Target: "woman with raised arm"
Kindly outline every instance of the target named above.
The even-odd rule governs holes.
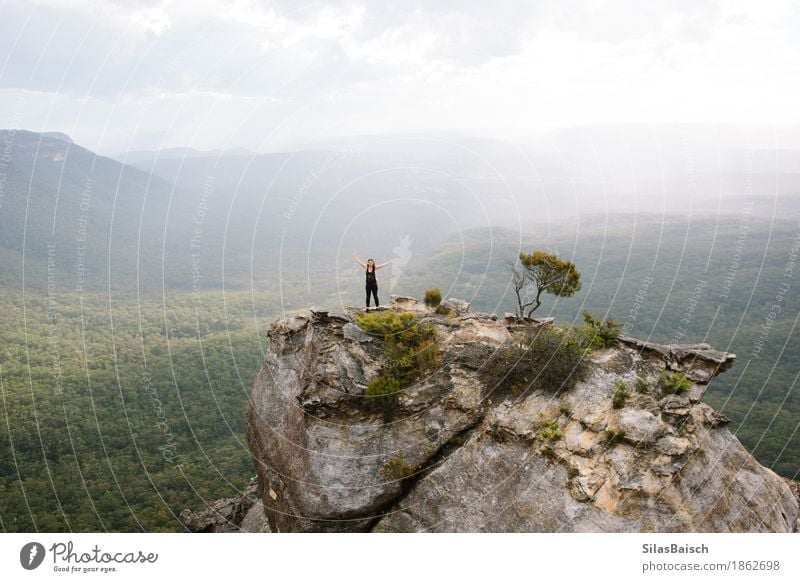
[[[381,264],[377,264],[371,258],[365,263],[359,259],[356,252],[353,252],[352,256],[359,265],[366,270],[366,311],[369,311],[370,307],[370,294],[374,297],[376,310],[379,306],[379,302],[377,294],[378,289],[375,272],[377,270],[387,266],[392,262],[391,260]]]

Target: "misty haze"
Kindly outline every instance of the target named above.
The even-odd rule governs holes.
[[[667,7],[620,3],[627,25],[591,2],[502,4],[309,2],[26,2],[14,0],[0,7],[0,296],[1,307],[0,526],[4,532],[226,531],[796,531],[800,451],[798,255],[800,251],[800,120],[796,106],[799,10],[794,5],[768,11],[713,2]],[[460,474],[478,466],[509,471],[498,499],[515,509],[491,514],[479,475],[471,475],[470,513],[450,491]],[[552,491],[501,462],[520,446]],[[379,306],[364,304],[366,260],[373,258]],[[725,508],[756,497],[765,501],[745,511]],[[556,260],[557,282],[540,284]],[[691,505],[689,489],[712,492]]]

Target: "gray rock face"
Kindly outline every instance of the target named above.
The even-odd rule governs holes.
[[[441,302],[441,307],[446,310],[446,311],[455,315],[461,315],[466,314],[469,310],[470,303],[466,301],[461,299],[453,298],[449,298]]]
[[[343,326],[343,334],[346,339],[363,343],[372,341],[374,338],[365,332],[355,323],[348,323]]]
[[[625,438],[635,443],[644,444],[651,444],[666,431],[667,425],[655,414],[648,410],[638,409],[627,409],[618,414],[618,430],[625,430]]]
[[[700,401],[702,388],[683,396],[634,393],[620,410],[611,405],[617,381],[632,385],[638,376],[653,384],[663,368],[680,369],[700,387],[733,362],[733,356],[701,345],[665,346],[627,338],[615,347],[594,352],[587,377],[569,391],[556,395],[541,392],[494,401],[482,398],[486,392],[477,372],[492,351],[513,339],[507,322],[471,312],[445,317],[417,309],[415,302],[403,301],[423,321],[435,327],[442,364],[405,390],[391,419],[364,405],[364,389],[386,366],[380,338],[362,342],[348,317],[297,316],[277,322],[269,329],[270,350],[253,387],[247,422],[247,439],[257,467],[262,502],[272,531],[480,531],[579,532],[794,531],[798,522],[798,501],[782,478],[757,463],[725,426],[727,419]]]
[[[195,513],[188,509],[183,510],[180,515],[180,520],[188,532],[199,533],[216,533],[237,532],[266,533],[270,531],[263,505],[259,497],[257,478],[253,478],[246,489],[239,496],[215,501],[205,510]]]
[[[396,295],[392,294],[394,295],[390,295],[390,307],[412,308],[419,305],[418,301],[414,298],[406,296]]]
[[[707,343],[689,344],[658,344],[624,336],[619,341],[638,350],[643,357],[654,359],[667,369],[682,372],[692,381],[706,385],[715,375],[724,371],[731,367],[735,359],[735,354],[716,350]]]
[[[270,530],[262,500],[257,500],[245,515],[240,525],[240,532],[247,533],[270,533]]]

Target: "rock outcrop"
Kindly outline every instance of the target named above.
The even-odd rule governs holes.
[[[270,350],[253,386],[247,419],[247,439],[256,465],[262,501],[272,532],[344,531],[408,532],[425,531],[630,532],[716,532],[797,531],[798,501],[784,480],[757,462],[726,427],[727,418],[700,401],[709,380],[732,364],[734,355],[717,351],[706,344],[660,345],[625,337],[615,346],[593,352],[588,374],[571,389],[557,393],[541,391],[493,399],[478,373],[490,354],[513,341],[520,325],[470,311],[466,302],[454,302],[446,315],[435,314],[410,298],[399,298],[390,308],[416,313],[420,321],[435,327],[442,364],[402,391],[391,419],[365,405],[365,388],[387,365],[381,339],[361,330],[351,312],[309,311],[282,319],[269,327]],[[662,396],[655,384],[663,369],[682,371],[694,385],[687,393]],[[614,408],[614,392],[620,381],[632,387],[638,384],[621,408]]]
[[[259,494],[257,478],[253,478],[245,490],[238,496],[215,501],[203,511],[195,513],[188,509],[183,510],[180,515],[180,521],[187,531],[193,533],[224,533],[229,532],[266,533],[270,531],[263,505]]]

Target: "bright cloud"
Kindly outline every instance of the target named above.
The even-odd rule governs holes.
[[[543,127],[581,123],[702,121],[709,122],[800,123],[793,96],[800,92],[800,15],[793,2],[781,0],[767,5],[737,0],[681,0],[670,2],[556,0],[491,3],[478,1],[400,2],[353,1],[259,2],[254,0],[128,1],[79,0],[74,2],[9,0],[0,9],[0,127],[16,105],[29,128],[66,131],[89,146],[112,152],[133,140],[134,147],[193,145],[200,148],[229,144],[261,149],[292,135],[299,141],[320,133],[360,133],[415,130],[487,130],[497,134],[533,132]]]

